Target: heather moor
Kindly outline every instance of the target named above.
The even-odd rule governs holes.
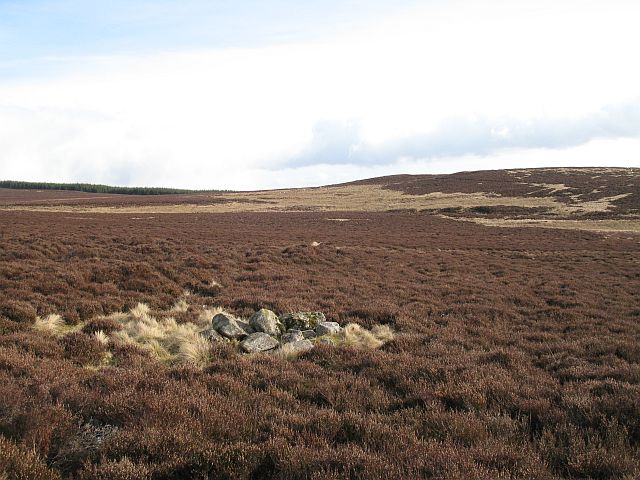
[[[634,478],[640,473],[640,329],[640,176],[635,169],[549,169],[477,172],[453,175],[388,177],[316,189],[247,193],[203,193],[144,196],[41,190],[1,190],[0,316],[1,468],[7,478],[583,478]]]
[[[160,0],[0,0],[0,480],[640,480],[640,61],[640,3],[636,0]]]

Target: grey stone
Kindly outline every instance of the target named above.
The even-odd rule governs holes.
[[[280,320],[287,329],[292,329],[305,330],[314,329],[318,323],[326,321],[325,315],[321,312],[297,312],[293,313],[288,313],[281,316]]]
[[[301,332],[303,333],[302,334],[305,339],[312,339],[316,337],[317,335],[315,331],[313,330],[305,330]]]
[[[212,322],[212,327],[220,334],[225,337],[232,339],[238,339],[247,336],[247,332],[239,326],[236,318],[230,314],[220,313],[213,317]]]
[[[257,332],[251,334],[240,342],[240,348],[248,353],[255,353],[274,349],[279,346],[279,342],[274,338],[263,332]]]
[[[214,342],[212,341],[218,342],[227,341],[229,340],[222,336],[211,326],[210,327],[200,333],[200,335],[208,340]]]
[[[305,339],[302,332],[298,330],[291,329],[286,333],[282,335],[281,340],[282,344],[289,343],[303,340]]]
[[[315,331],[318,336],[329,335],[339,333],[341,329],[340,325],[336,322],[321,322],[316,326]]]
[[[332,346],[334,345],[333,341],[330,338],[326,337],[319,337],[321,338],[317,338],[316,343],[319,344],[324,344]]]
[[[255,333],[256,330],[252,327],[248,321],[238,318],[236,318],[236,322],[246,333],[247,334]]]
[[[291,355],[297,355],[305,352],[313,348],[313,343],[306,339],[302,339],[304,340],[300,340],[283,344],[280,349],[276,351],[286,356]]]
[[[253,329],[258,332],[263,332],[273,336],[279,336],[284,329],[277,315],[270,310],[263,308],[253,314],[249,321],[250,324]]]

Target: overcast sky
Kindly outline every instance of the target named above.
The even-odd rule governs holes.
[[[551,166],[640,166],[640,3],[636,0],[495,0],[441,1],[325,0],[321,2],[282,0],[0,0],[0,179],[59,181],[200,188],[251,189],[317,185],[396,173],[436,173],[494,168]]]

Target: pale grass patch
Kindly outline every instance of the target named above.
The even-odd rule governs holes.
[[[196,322],[198,325],[205,326],[209,325],[214,316],[220,313],[224,313],[224,309],[221,307],[203,307],[203,310],[201,311],[196,319]]]
[[[600,199],[589,201],[579,201],[577,196],[572,197],[579,202],[574,205],[569,205],[569,207],[579,211],[576,213],[599,212],[605,212],[610,210],[614,207],[613,202],[627,197],[631,195],[631,193],[627,193],[614,196],[600,198]]]
[[[340,333],[332,335],[329,337],[334,345],[342,345],[368,349],[375,349],[380,347],[385,343],[393,339],[394,334],[390,327],[386,325],[375,325],[372,330],[368,330],[359,325],[354,323],[350,323],[343,328]]]
[[[125,329],[133,339],[139,342],[144,342],[162,338],[165,334],[165,330],[161,326],[155,318],[146,316],[139,318],[132,315],[132,319],[124,324]]]
[[[139,303],[132,309],[131,309],[129,313],[133,318],[140,319],[148,318],[150,310],[150,308],[147,304],[143,303]]]
[[[539,183],[533,183],[521,182],[529,185],[541,187],[541,190],[546,190],[550,194],[556,193],[570,189],[571,188],[562,183],[557,184]]]
[[[640,232],[640,220],[628,219],[594,220],[586,219],[582,220],[552,219],[499,219],[477,218],[455,217],[445,217],[458,221],[466,221],[492,227],[531,227],[560,229],[581,230],[601,232],[621,232],[636,233]]]
[[[142,348],[148,351],[155,357],[159,360],[163,361],[167,361],[171,360],[171,355],[169,351],[162,345],[156,340],[151,340],[141,344]]]
[[[122,323],[127,320],[128,316],[128,314],[124,312],[115,312],[103,317],[105,318],[113,320],[117,322]]]
[[[375,325],[371,330],[371,332],[376,338],[385,343],[394,339],[394,334],[391,328],[387,325]]]
[[[345,326],[344,328],[338,336],[345,345],[361,348],[368,348],[373,349],[378,348],[383,345],[383,342],[373,335],[373,333],[356,324],[351,323]]]
[[[65,328],[66,326],[64,320],[60,315],[56,314],[50,314],[43,318],[37,317],[33,326],[35,330],[52,335],[63,335],[65,332]]]
[[[104,331],[101,330],[97,330],[99,331],[94,332],[93,336],[98,342],[106,346],[109,342],[109,338],[107,334],[106,335]]]
[[[179,345],[177,357],[179,362],[196,366],[202,368],[209,364],[211,360],[211,345],[209,341],[198,335],[187,341],[186,339]]]
[[[89,370],[96,371],[111,364],[113,359],[113,355],[110,351],[106,351],[103,355],[99,363],[97,364],[89,364],[84,366],[84,368]]]
[[[185,299],[179,299],[173,306],[170,311],[174,313],[184,313],[188,311],[189,307],[189,305]]]
[[[158,319],[150,314],[150,310],[145,304],[139,304],[118,320],[124,329],[112,334],[112,338],[124,342],[137,344],[148,351],[158,359],[170,363],[187,363],[200,366],[205,365],[209,358],[209,341],[199,335],[203,326],[209,323],[213,315],[213,310],[208,310],[200,316],[207,315],[207,320],[200,325],[189,322],[179,324],[174,317],[169,317]]]
[[[273,351],[272,355],[285,359],[293,359],[306,352],[306,350],[299,350],[294,347],[291,343],[284,343],[280,347]]]
[[[124,343],[136,343],[134,339],[130,336],[128,332],[124,330],[118,330],[120,331],[116,331],[111,334],[111,339],[117,341]]]

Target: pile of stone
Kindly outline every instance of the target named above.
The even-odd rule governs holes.
[[[282,351],[288,354],[301,353],[310,349],[318,342],[331,342],[328,336],[340,333],[343,328],[336,322],[327,322],[324,314],[320,312],[303,312],[289,313],[279,316],[272,311],[263,308],[253,314],[248,321],[243,320],[227,313],[219,313],[213,317],[211,327],[201,334],[212,341],[239,341],[239,346],[242,351],[248,353],[253,353],[269,351]]]

